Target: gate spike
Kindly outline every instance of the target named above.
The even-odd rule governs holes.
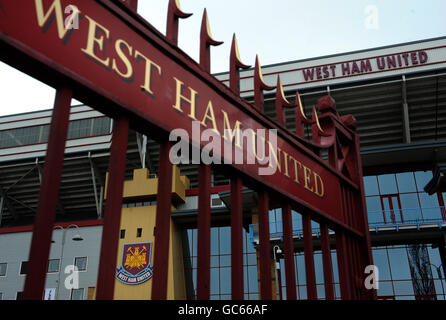
[[[316,109],[316,106],[313,106],[312,115],[312,129],[313,143],[319,144],[320,143],[319,138],[320,136],[324,137],[328,137],[331,135],[329,134],[328,134],[321,128],[319,120]]]
[[[121,0],[122,3],[135,12],[137,12],[138,4],[138,0],[130,0],[124,1],[126,0]]]
[[[301,101],[300,95],[298,91],[296,91],[296,103],[297,105],[295,109],[296,127],[296,133],[299,137],[304,138],[304,128],[303,124],[312,124],[312,121],[307,118],[304,111],[303,105]]]
[[[178,44],[178,36],[179,18],[187,18],[191,16],[191,13],[184,13],[181,9],[180,5],[179,0],[169,0],[168,9],[167,23],[166,36],[168,40],[173,44],[176,45]]]
[[[286,99],[280,77],[280,74],[277,78],[276,100],[276,112],[277,122],[285,126],[285,120],[283,108],[285,107],[287,108],[296,107],[296,105],[292,104]]]
[[[210,72],[210,65],[211,67],[210,58],[210,46],[217,46],[223,44],[223,42],[217,41],[214,40],[210,31],[209,22],[206,7],[204,10],[201,27],[200,40],[200,65],[205,71]]]
[[[263,111],[263,107],[264,99],[263,90],[272,90],[276,87],[272,86],[268,86],[264,81],[262,72],[259,61],[258,55],[256,55],[255,69],[254,74],[254,107],[260,111]]]
[[[230,82],[229,80],[231,90],[238,95],[240,94],[240,74],[239,69],[241,68],[243,69],[247,69],[251,67],[242,63],[240,57],[235,33],[234,32],[233,36],[231,48],[230,59]]]

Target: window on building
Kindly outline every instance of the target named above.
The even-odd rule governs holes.
[[[20,274],[21,275],[26,275],[27,273],[27,267],[28,261],[24,261],[21,263]]]
[[[137,228],[137,233],[136,237],[138,237],[138,238],[142,236],[142,228]]]
[[[110,131],[110,125],[111,123],[110,118],[105,117],[101,117],[99,118],[93,118],[92,121],[92,130],[91,134],[92,136],[99,135],[108,134]]]
[[[70,121],[68,130],[68,134],[67,138],[69,139],[73,139],[82,137],[86,137],[90,135],[90,133],[92,126],[92,119],[81,119],[83,120]]]
[[[87,257],[76,257],[75,260],[75,266],[77,267],[78,271],[86,271],[87,269]]]
[[[210,292],[210,299],[214,300],[219,299],[231,299],[231,281],[230,277],[231,255],[230,249],[231,245],[230,227],[215,227],[211,229],[211,247]],[[245,299],[258,299],[258,290],[257,265],[256,252],[254,246],[250,240],[249,233],[243,230],[243,253],[244,275],[244,291]],[[188,229],[185,233],[186,240],[184,243],[184,249],[185,269],[188,292],[188,298],[193,299],[196,292],[197,266],[197,229]]]
[[[23,300],[23,293],[24,292],[20,291],[18,292],[17,292],[16,296],[16,300]]]
[[[84,288],[80,288],[78,289],[72,289],[71,294],[70,300],[83,300],[84,290]]]
[[[58,259],[50,259],[48,263],[48,273],[54,273],[59,272],[60,262],[60,260]]]
[[[407,172],[364,177],[364,184],[369,223],[371,225],[403,223],[419,223],[446,220],[446,211],[444,208],[444,197],[440,192],[429,196],[423,189],[426,184],[432,177],[432,171],[418,171],[414,172]]]
[[[7,263],[0,263],[0,276],[6,276],[7,268]]]
[[[398,194],[394,195],[391,195],[381,196],[381,199],[384,217],[384,221],[387,223],[400,223],[404,221],[403,219],[400,201],[399,196]]]
[[[120,239],[124,239],[125,238],[125,234],[126,230],[125,229],[121,229],[120,232]]]
[[[47,142],[49,134],[49,125],[42,125],[38,126],[32,126],[28,127],[5,130],[0,131],[0,148],[5,148],[10,147],[27,145]],[[106,117],[99,117],[97,118],[93,118],[70,121],[68,132],[67,139],[72,139],[93,136],[108,134],[110,133],[110,119]]]
[[[0,292],[0,300],[3,300],[3,294],[4,293]]]
[[[0,131],[0,148],[4,148],[16,146],[26,145],[46,142],[48,138],[49,125],[43,125],[41,126],[35,126],[13,129]]]
[[[85,137],[92,136],[107,134],[110,132],[110,119],[105,117],[100,117],[94,118],[85,119],[70,121],[67,139],[73,139]]]

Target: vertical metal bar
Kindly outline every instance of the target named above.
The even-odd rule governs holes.
[[[3,214],[4,200],[4,196],[2,196],[4,195],[0,196],[0,226],[1,228]]]
[[[354,260],[356,263],[356,279],[355,286],[357,290],[358,298],[359,299],[363,299],[362,294],[363,290],[361,289],[365,288],[361,280],[362,279],[361,275],[364,273],[365,265],[363,269],[362,267],[363,263],[363,257],[360,252],[360,244],[359,240],[355,240],[353,244],[354,244]]]
[[[373,260],[372,251],[369,228],[367,210],[366,211],[365,195],[363,179],[363,174],[361,161],[360,148],[359,137],[355,132],[354,136],[354,140],[355,156],[356,166],[358,173],[358,184],[360,188],[360,192],[356,199],[358,203],[355,214],[358,220],[362,224],[360,230],[362,230],[364,234],[364,238],[362,244],[361,251],[361,255],[364,261],[362,266],[373,265]],[[367,298],[376,300],[377,296],[376,290],[370,290],[367,294]]]
[[[197,226],[198,224],[197,265],[197,300],[209,300],[210,296],[210,230],[211,224],[210,201],[211,175],[211,169],[209,165],[201,164],[199,166],[199,192],[198,215],[198,219]]]
[[[438,249],[442,265],[443,270],[443,274],[445,275],[446,278],[446,235],[443,235],[443,239],[438,242]]]
[[[231,284],[232,300],[243,300],[244,296],[243,269],[243,232],[242,234],[243,223],[242,188],[242,181],[240,177],[236,176],[231,178]]]
[[[321,245],[323,265],[324,275],[325,299],[328,300],[335,300],[334,285],[334,281],[331,255],[329,233],[328,226],[324,223],[320,223],[321,235]]]
[[[169,158],[169,154],[172,142],[168,141],[163,141],[160,146],[160,151],[157,194],[156,219],[154,254],[153,276],[152,293],[152,300],[164,300],[167,298],[168,276],[169,254],[170,227],[171,211],[172,185],[172,164]]]
[[[406,80],[405,75],[402,75],[402,111],[403,135],[403,139],[404,143],[409,143],[411,142],[410,123],[409,113],[409,109],[407,101],[407,97]]]
[[[271,262],[270,236],[269,225],[269,196],[265,190],[258,191],[258,202],[259,228],[260,260],[260,292],[262,300],[272,300],[272,285]]]
[[[291,207],[288,203],[282,207],[283,240],[284,242],[283,246],[284,250],[285,276],[286,276],[286,286],[287,300],[296,300],[296,280],[295,275],[294,252],[294,248],[292,234],[292,222]]]
[[[128,143],[129,121],[126,117],[114,121],[110,160],[109,161],[109,174],[107,190],[107,195],[105,207],[104,218],[98,275],[96,300],[112,300],[114,296],[115,278],[115,272],[117,261],[117,253],[119,240],[118,236],[121,222],[122,203],[123,187],[125,176],[127,147]]]
[[[64,87],[56,91],[55,103],[52,117],[42,180],[39,197],[38,207],[36,213],[31,245],[29,257],[28,270],[25,283],[23,298],[29,300],[31,299],[38,300],[42,299],[46,277],[48,259],[50,250],[52,231],[55,219],[64,156],[65,144],[67,135],[70,109],[72,94],[72,88]]]
[[[336,245],[338,266],[340,287],[341,295],[342,300],[352,300],[350,281],[351,281],[349,271],[348,264],[347,251],[345,239],[344,231],[340,230],[335,231],[336,237]]]
[[[358,253],[357,248],[358,250],[358,242],[356,239],[354,240],[350,237],[349,241],[351,249],[350,252],[351,259],[353,264],[352,265],[353,290],[354,290],[355,295],[355,299],[360,299],[360,287],[358,286],[358,282],[360,278],[360,256],[356,253]]]
[[[91,154],[89,151],[88,156],[88,157],[90,165],[91,174],[93,186],[94,195],[97,213],[98,219],[101,215],[101,213],[100,211],[98,194],[97,190],[96,179],[95,170],[93,165],[93,161],[91,158]]]
[[[357,299],[356,294],[355,288],[354,287],[356,274],[355,271],[355,263],[353,257],[353,248],[350,237],[349,238],[348,234],[344,234],[346,250],[345,257],[347,263],[348,269],[348,276],[350,279],[350,289],[351,299],[353,300]]]
[[[314,260],[313,243],[312,236],[311,219],[308,214],[303,214],[302,217],[303,232],[304,248],[305,268],[306,274],[307,296],[308,300],[316,300],[317,298],[316,280],[315,271]]]
[[[277,285],[279,293],[279,300],[283,300],[282,289],[282,283],[281,270],[279,267],[277,270],[277,276],[278,278]],[[280,259],[279,261],[275,262],[280,264]]]

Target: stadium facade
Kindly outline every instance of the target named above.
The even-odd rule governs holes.
[[[374,263],[379,269],[378,299],[432,299],[445,300],[446,240],[446,190],[442,189],[443,165],[446,161],[446,37],[272,65],[262,67],[265,82],[272,85],[280,74],[286,97],[293,102],[298,89],[305,114],[310,115],[319,98],[328,94],[335,99],[338,112],[342,115],[351,114],[356,118],[360,140],[367,208]],[[72,106],[55,225],[45,288],[45,299],[94,299],[100,253],[104,203],[112,133],[112,120],[87,106]],[[26,268],[52,112],[47,110],[0,117],[0,299],[10,300],[22,298]],[[157,175],[159,164],[159,146],[153,139],[131,130],[128,149],[114,299],[150,299],[152,248],[154,244]],[[174,171],[172,194],[171,233],[168,299],[192,299],[196,298],[198,178],[197,165],[180,165]],[[210,299],[231,299],[230,182],[222,172],[214,171],[212,175],[211,222],[211,272]],[[255,210],[258,200],[256,193],[246,188],[243,192],[244,258],[244,299],[259,299],[258,262],[258,230]],[[271,258],[279,263],[272,264],[274,298],[286,299],[284,264],[281,254],[283,243],[281,209],[270,208],[270,240],[273,251]],[[307,299],[301,214],[293,211],[293,231],[297,298]],[[319,224],[312,222],[315,267],[318,299],[325,299]],[[241,95],[248,100],[253,100],[253,69],[241,71]],[[265,95],[265,114],[276,120],[275,94]],[[332,256],[336,298],[340,298],[336,251],[332,249]],[[295,131],[294,109],[285,109],[285,123],[288,130]],[[72,288],[73,274],[70,265],[76,265],[79,286]],[[214,75],[226,85],[230,75],[224,73]],[[306,130],[305,136],[311,138],[311,130]]]

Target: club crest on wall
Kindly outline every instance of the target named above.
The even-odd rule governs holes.
[[[151,259],[152,243],[136,243],[132,244],[124,244],[122,258],[120,267],[116,269],[116,279],[125,284],[131,284],[135,285],[143,283],[151,278],[153,274],[153,267],[150,262]]]

